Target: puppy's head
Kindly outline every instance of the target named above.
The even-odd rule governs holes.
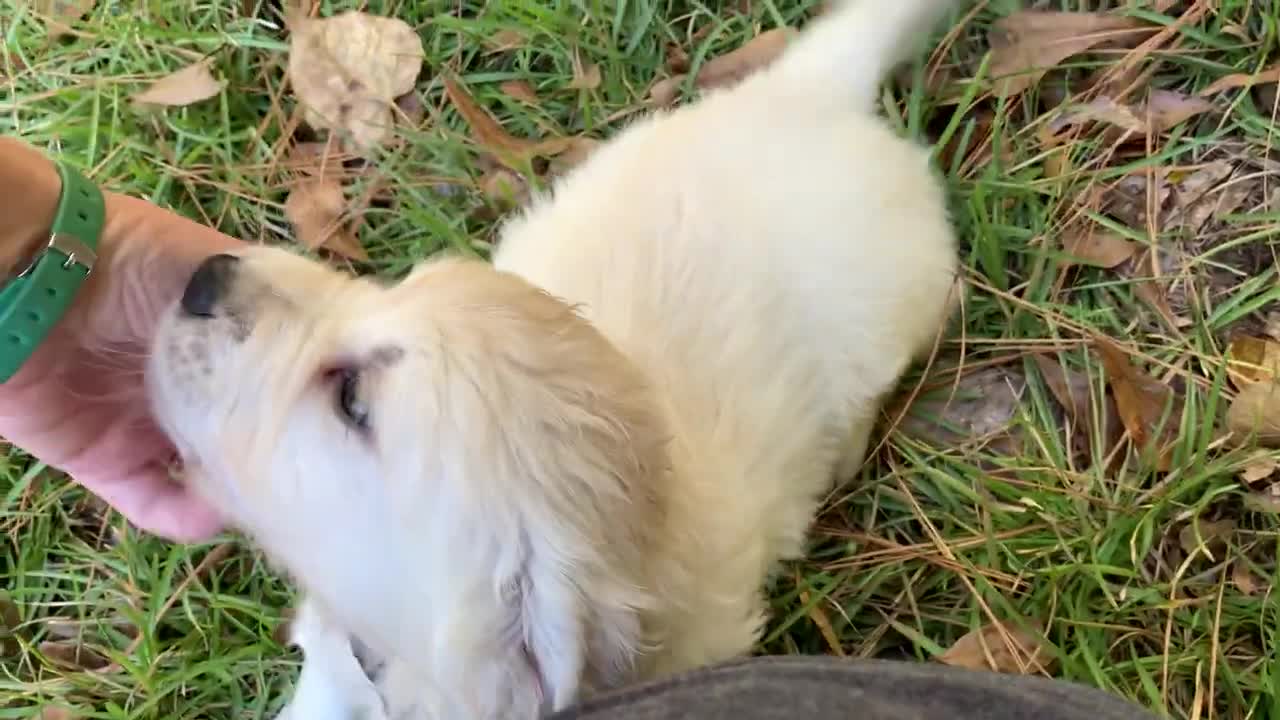
[[[478,717],[526,717],[564,704],[595,687],[625,680],[646,638],[637,612],[653,601],[644,566],[663,513],[662,484],[667,481],[666,430],[641,375],[606,339],[567,305],[517,278],[476,261],[442,260],[423,265],[398,285],[353,278],[284,251],[255,248],[209,259],[194,273],[182,300],[167,313],[156,336],[148,377],[157,416],[182,452],[186,479],[296,577],[305,591],[353,634],[383,653],[421,668],[423,688],[443,715]]]

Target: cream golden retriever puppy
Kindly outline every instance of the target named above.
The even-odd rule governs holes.
[[[930,350],[949,317],[958,256],[942,190],[925,149],[901,138],[873,112],[880,81],[952,3],[945,0],[844,0],[807,28],[775,63],[733,87],[633,124],[504,228],[494,262],[433,259],[396,284],[351,277],[283,251],[261,248],[206,260],[160,329],[148,375],[157,415],[182,451],[187,477],[295,579],[307,596],[292,634],[305,653],[304,671],[286,716],[301,718],[529,719],[605,689],[751,652],[767,617],[763,586],[778,560],[799,556],[821,497],[859,468],[881,402],[911,362]]]

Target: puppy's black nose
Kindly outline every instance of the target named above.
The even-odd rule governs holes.
[[[226,254],[216,254],[205,259],[197,268],[189,280],[181,300],[181,307],[189,315],[200,317],[212,317],[215,309],[230,287],[239,261],[238,257]]]

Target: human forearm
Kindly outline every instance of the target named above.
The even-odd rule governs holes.
[[[42,152],[19,140],[0,136],[0,279],[7,278],[25,267],[27,262],[47,240],[59,197],[61,184],[55,166]]]

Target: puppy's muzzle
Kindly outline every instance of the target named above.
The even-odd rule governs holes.
[[[205,259],[194,272],[188,282],[181,299],[181,308],[187,315],[206,318],[214,316],[217,309],[224,300],[233,284],[239,263],[239,257],[226,254],[216,254]]]

